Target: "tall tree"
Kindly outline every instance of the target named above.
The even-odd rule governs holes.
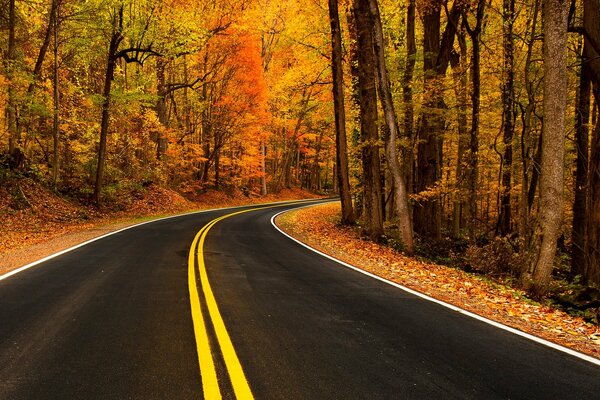
[[[569,2],[565,0],[546,0],[543,7],[544,27],[544,97],[543,101],[544,113],[541,165],[539,227],[534,235],[532,261],[524,277],[525,286],[536,296],[544,295],[547,291],[551,278],[562,219],[564,182],[565,127],[567,87],[567,30]]]
[[[445,127],[445,119],[443,115],[446,105],[444,101],[442,79],[445,75],[449,64],[461,12],[459,5],[455,4],[448,12],[446,26],[444,32],[440,37],[442,1],[436,0],[423,5],[422,19],[424,31],[423,40],[424,66],[424,101],[418,140],[416,172],[416,193],[426,194],[414,206],[414,227],[416,232],[424,236],[437,239],[441,238],[441,224],[442,218],[440,197],[435,189],[441,179],[443,135]]]
[[[52,27],[53,37],[53,118],[52,134],[53,140],[52,182],[53,186],[56,189],[58,181],[60,168],[59,151],[59,125],[60,121],[59,108],[60,103],[59,92],[59,59],[58,61],[59,44],[58,40],[59,34],[59,14],[60,0],[52,0],[51,16],[49,23]]]
[[[137,33],[137,38],[132,38],[132,46],[120,49],[120,47],[125,38],[124,21],[124,12],[125,6],[123,1],[113,8],[111,19],[111,34],[106,61],[106,69],[104,81],[102,111],[96,173],[96,177],[93,195],[93,200],[96,205],[100,205],[100,197],[103,183],[109,126],[111,95],[111,89],[117,63],[121,59],[128,63],[134,62],[142,65],[145,59],[158,53],[153,51],[151,45],[144,44],[146,33],[149,26],[149,21],[142,25],[142,31]],[[136,13],[137,10],[132,9],[130,11]],[[148,18],[153,13],[149,13]]]
[[[328,0],[331,31],[332,55],[331,62],[333,81],[333,91],[336,138],[336,168],[341,204],[341,224],[353,224],[355,220],[350,189],[348,166],[347,141],[346,136],[346,121],[344,101],[342,51],[342,45],[341,32],[337,0]]]
[[[587,281],[600,285],[600,124],[597,117],[596,123],[591,142],[588,180],[589,196],[588,207],[586,211],[587,229],[586,247],[587,262],[585,276]],[[584,0],[583,29],[585,43],[584,48],[584,57],[589,60],[587,65],[590,79],[593,83],[593,90],[596,106],[596,116],[600,111],[598,111],[600,100],[600,0]]]
[[[466,37],[466,31],[463,26],[457,33],[457,39],[461,53],[455,55],[451,60],[457,104],[457,121],[458,141],[455,171],[456,176],[457,192],[455,196],[453,207],[452,226],[453,237],[460,237],[461,228],[465,226],[464,209],[465,203],[464,198],[467,191],[465,175],[465,157],[469,144],[467,109],[468,110],[467,98],[468,90],[468,63]]]
[[[469,146],[467,168],[468,209],[470,218],[468,225],[470,238],[474,238],[476,217],[477,213],[477,191],[479,154],[479,132],[481,81],[480,71],[481,65],[480,57],[481,38],[486,0],[478,0],[476,11],[476,19],[475,26],[471,27],[468,20],[467,15],[463,12],[463,23],[471,39],[472,45],[471,70],[472,92],[471,90],[472,111],[471,126],[469,138]]]
[[[416,0],[408,0],[405,25],[406,33],[406,57],[402,79],[402,88],[404,115],[404,137],[408,140],[408,145],[403,150],[403,157],[404,161],[403,165],[405,169],[404,174],[408,192],[412,193],[414,189],[414,135],[414,115],[413,92],[412,88],[416,57],[415,18]]]
[[[17,47],[15,34],[16,26],[16,18],[15,0],[9,0],[8,5],[8,40],[7,49],[4,58],[4,67],[5,73],[9,81],[8,88],[8,100],[6,106],[6,114],[9,138],[9,152],[13,158],[13,163],[17,166],[21,163],[19,162],[20,154],[20,140],[17,123],[17,107],[15,83],[14,81],[17,57]]]
[[[515,16],[515,4],[514,0],[503,0],[503,12],[502,16],[503,26],[503,74],[502,93],[503,115],[503,136],[504,152],[502,158],[501,197],[499,218],[498,225],[498,232],[503,236],[508,235],[511,231],[511,220],[512,216],[511,201],[512,177],[513,152],[514,122],[514,99],[515,95],[514,86],[514,40],[513,31]]]
[[[588,60],[582,54],[581,59],[581,67],[579,73],[579,83],[576,96],[575,137],[576,166],[573,209],[571,264],[571,272],[575,275],[580,275],[585,277],[586,263],[585,249],[586,235],[587,228],[586,223],[588,188],[589,135],[590,104],[591,84]],[[580,38],[580,46],[582,41]]]
[[[375,56],[375,62],[377,69],[377,79],[379,95],[384,113],[386,127],[385,132],[385,150],[386,158],[393,181],[395,199],[394,203],[398,220],[398,226],[401,240],[405,251],[409,254],[413,252],[413,232],[406,183],[403,174],[404,170],[398,158],[397,139],[400,133],[392,96],[391,85],[387,69],[381,20],[377,0],[369,0],[369,6],[373,29],[373,40]]]
[[[372,28],[370,15],[369,0],[354,0],[353,7],[355,19],[357,36],[358,78],[360,105],[360,118],[361,140],[364,187],[364,209],[365,233],[374,240],[380,240],[383,235],[383,220],[380,158],[378,141],[379,141],[377,121],[377,98],[375,77],[376,65],[373,43]]]

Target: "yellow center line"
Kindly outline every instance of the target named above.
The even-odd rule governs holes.
[[[222,317],[217,305],[212,289],[208,279],[206,268],[204,261],[204,254],[203,247],[207,234],[211,227],[221,220],[232,216],[250,211],[250,209],[229,214],[213,221],[207,226],[201,236],[198,248],[198,261],[201,285],[204,292],[205,298],[209,312],[225,363],[235,395],[238,400],[250,400],[254,398],[248,383],[240,362],[226,328]]]
[[[202,313],[196,281],[195,266],[194,262],[196,245],[200,237],[205,228],[198,232],[193,241],[190,250],[188,260],[188,282],[190,297],[192,319],[196,338],[196,345],[203,389],[205,399],[217,400],[221,400],[221,395],[215,367],[212,356],[205,323],[204,317]]]
[[[197,258],[200,281],[210,318],[214,328],[216,336],[236,398],[240,400],[253,400],[254,398],[240,362],[216,302],[208,277],[204,259],[204,244],[209,230],[217,223],[227,218],[244,213],[271,208],[298,204],[306,202],[292,202],[288,203],[243,210],[224,215],[211,221],[200,230],[193,240],[188,259],[188,277],[193,324],[196,338],[196,345],[205,399],[218,400],[222,398],[206,328],[206,321],[201,311],[194,259],[194,252],[197,244]]]

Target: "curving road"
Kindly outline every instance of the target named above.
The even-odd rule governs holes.
[[[354,271],[313,253],[278,232],[269,221],[279,211],[300,206],[304,203],[264,208],[223,209],[162,220],[122,231],[0,280],[0,399],[156,399],[237,398],[276,399],[591,399],[600,397],[600,366],[534,342],[456,312]],[[212,220],[236,213],[207,226]]]

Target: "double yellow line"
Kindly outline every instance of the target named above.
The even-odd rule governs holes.
[[[200,281],[207,307],[209,316],[214,328],[216,337],[229,375],[234,392],[237,399],[249,400],[254,398],[224,323],[208,279],[204,258],[203,246],[209,230],[218,222],[229,217],[247,212],[252,210],[244,210],[222,216],[211,221],[198,232],[192,243],[188,259],[188,280],[193,324],[196,338],[196,344],[204,394],[204,398],[208,400],[218,400],[222,398],[207,332],[205,318],[201,310],[195,264],[195,250],[197,245],[197,258]]]
[[[222,397],[211,349],[207,331],[207,318],[203,314],[200,301],[195,264],[197,258],[197,262],[201,289],[204,295],[209,317],[212,324],[235,395],[238,400],[250,400],[254,398],[240,362],[233,345],[216,302],[208,277],[204,259],[204,243],[210,229],[219,222],[227,218],[252,211],[261,210],[269,208],[300,204],[305,202],[291,202],[281,204],[242,210],[221,216],[209,222],[197,233],[192,243],[188,258],[188,284],[190,296],[192,318],[196,340],[196,345],[204,394],[204,398],[210,400],[220,400]]]

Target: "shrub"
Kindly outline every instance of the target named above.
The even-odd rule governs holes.
[[[526,265],[527,260],[525,254],[517,252],[517,247],[512,244],[507,238],[502,238],[496,237],[488,243],[482,246],[468,246],[464,256],[464,261],[467,266],[474,270],[488,274],[509,275],[517,277]]]

